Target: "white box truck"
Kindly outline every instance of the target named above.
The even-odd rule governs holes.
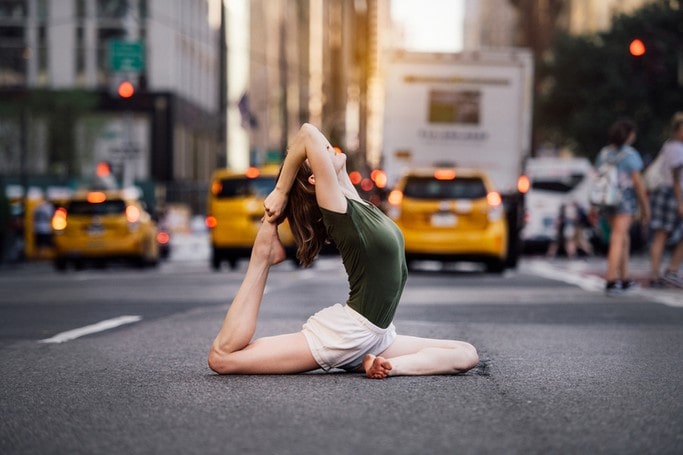
[[[508,48],[455,53],[432,53],[397,51],[388,54],[385,69],[385,100],[381,167],[387,174],[388,186],[392,187],[404,172],[410,169],[438,165],[447,165],[485,170],[503,197],[509,229],[507,266],[515,267],[521,250],[520,232],[523,226],[524,196],[519,187],[524,168],[524,161],[530,154],[531,141],[533,58],[530,50],[519,48]]]

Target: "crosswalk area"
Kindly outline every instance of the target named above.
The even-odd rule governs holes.
[[[533,258],[527,258],[520,263],[519,272],[526,273],[575,285],[587,291],[604,293],[605,285],[606,260],[602,258],[593,258],[573,260],[561,259]],[[649,287],[650,265],[647,256],[638,256],[630,258],[629,267],[631,278],[641,285],[641,289],[616,297],[625,299],[646,298],[664,304],[677,307],[683,307],[683,289],[678,289],[673,287],[657,289]]]

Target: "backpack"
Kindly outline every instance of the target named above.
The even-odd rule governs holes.
[[[664,159],[664,149],[662,149],[656,159],[648,166],[643,175],[647,191],[654,191],[658,187],[665,184],[664,173],[666,171]]]
[[[592,205],[603,207],[615,207],[621,202],[622,192],[619,183],[617,165],[625,153],[622,151],[611,157],[606,157],[597,169],[597,172],[590,191],[589,200]]]

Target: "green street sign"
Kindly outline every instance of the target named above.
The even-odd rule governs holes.
[[[128,72],[139,73],[144,70],[145,57],[144,52],[144,44],[140,41],[110,40],[108,44],[109,70],[115,72]]]

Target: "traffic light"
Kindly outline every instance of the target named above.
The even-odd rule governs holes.
[[[111,166],[110,162],[102,161],[96,164],[96,176],[102,178],[108,177],[111,173]]]
[[[121,98],[128,99],[132,97],[135,93],[135,87],[131,81],[125,80],[120,82],[117,88],[117,93]]]
[[[635,57],[639,57],[643,56],[646,52],[646,48],[644,43],[641,39],[635,38],[630,42],[629,47],[629,51],[631,55]]]

